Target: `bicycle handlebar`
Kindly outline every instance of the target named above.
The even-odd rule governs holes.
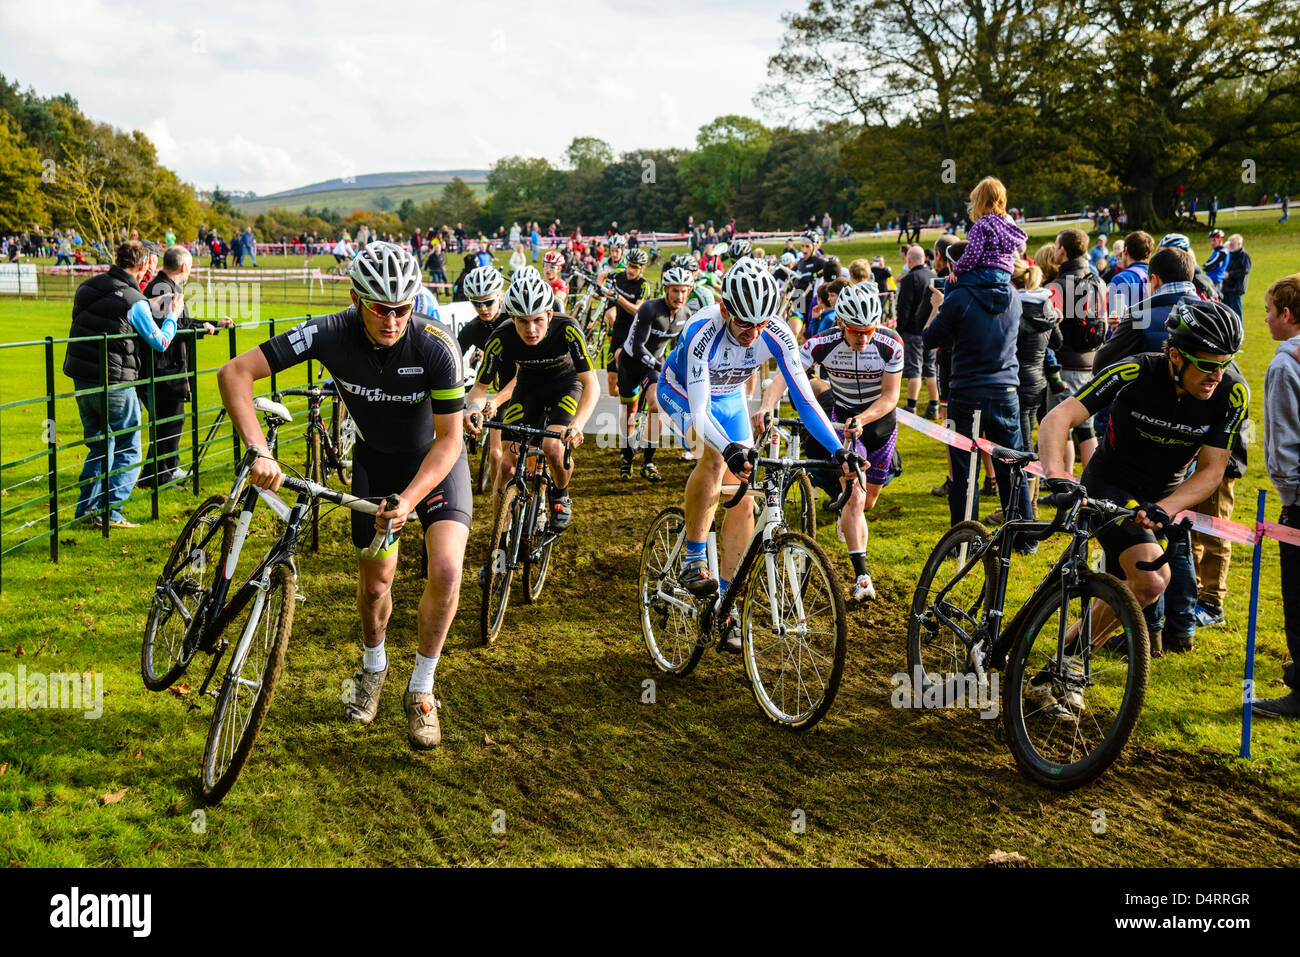
[[[562,443],[570,429],[566,429],[566,432],[562,433],[546,429],[538,429],[528,426],[516,424],[509,424],[496,420],[485,420],[481,422],[483,428],[497,429],[503,432],[513,432],[532,437],[559,439]],[[563,463],[565,469],[572,469],[572,449],[565,443]]]

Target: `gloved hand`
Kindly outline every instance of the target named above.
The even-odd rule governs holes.
[[[723,451],[723,458],[729,470],[738,477],[745,478],[745,472],[749,465],[748,461],[749,449],[745,446],[736,442],[729,442]]]

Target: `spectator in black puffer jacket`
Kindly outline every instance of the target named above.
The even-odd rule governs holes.
[[[1013,270],[1011,280],[1021,304],[1021,315],[1017,344],[1017,356],[1019,363],[1019,391],[1022,442],[1028,451],[1035,447],[1032,439],[1034,426],[1046,413],[1048,385],[1044,370],[1044,356],[1047,349],[1059,349],[1064,341],[1059,327],[1060,313],[1052,304],[1050,293],[1041,286],[1042,270],[1032,262],[1020,261]]]

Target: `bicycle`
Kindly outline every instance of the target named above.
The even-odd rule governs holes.
[[[518,437],[519,447],[514,476],[501,490],[495,514],[487,561],[480,575],[482,594],[480,622],[483,645],[492,644],[499,633],[509,599],[511,581],[516,570],[522,573],[525,603],[531,604],[539,598],[547,575],[552,547],[559,534],[549,528],[549,509],[554,487],[540,440],[546,438],[564,439],[563,433],[521,425],[489,420],[482,423],[484,428],[497,429]],[[565,447],[564,464],[566,469],[572,466],[571,450]]]
[[[296,602],[305,600],[297,590],[296,550],[311,503],[320,498],[373,516],[382,506],[287,475],[282,486],[298,494],[292,507],[272,493],[247,483],[257,452],[248,450],[238,466],[230,493],[210,496],[191,515],[176,540],[156,582],[142,645],[141,670],[145,687],[156,692],[170,687],[185,673],[199,650],[212,656],[195,700],[212,696],[215,704],[200,770],[201,795],[209,803],[218,803],[228,793],[245,765],[271,705],[286,656]],[[258,500],[264,500],[284,523],[280,533],[244,581],[231,595],[233,580]],[[293,419],[282,404],[258,397],[253,407],[264,414],[271,442],[281,425]],[[374,556],[391,541],[392,522],[363,554]],[[211,687],[227,650],[230,658],[217,686]],[[382,508],[396,507],[396,496],[388,496]]]
[[[728,589],[720,597],[698,599],[681,587],[677,580],[685,551],[685,513],[681,507],[667,507],[655,517],[646,535],[640,563],[639,598],[642,632],[652,663],[664,672],[685,677],[696,667],[716,628],[718,651],[724,650],[731,612],[744,593],[739,622],[744,666],[756,702],[767,720],[800,732],[814,726],[829,710],[841,681],[847,644],[847,618],[840,582],[821,546],[811,536],[789,529],[783,508],[786,490],[799,469],[841,469],[834,461],[760,457],[756,447],[749,455],[755,469],[763,467],[764,477],[751,487],[762,504],[755,529]],[[718,570],[716,532],[709,532],[706,558],[715,581]],[[750,481],[744,481],[723,508],[737,506],[751,490]],[[853,489],[848,485],[832,507],[838,510],[846,504]],[[861,471],[855,467],[855,481],[863,482]]]
[[[340,481],[349,488],[351,484],[351,457],[355,442],[355,424],[342,401],[332,379],[327,379],[309,388],[285,390],[274,394],[275,401],[291,396],[307,397],[308,403],[308,419],[306,428],[307,456],[304,472],[308,480],[324,485],[326,473],[336,472]],[[313,500],[310,507],[310,548],[314,553],[319,548],[319,501]],[[325,398],[333,398],[330,426],[326,428],[320,407]]]
[[[810,477],[804,469],[795,472],[792,480],[787,487],[782,503],[783,512],[787,523],[812,538],[816,538],[816,495]],[[787,457],[798,460],[801,452],[801,420],[797,418],[767,418],[767,426],[768,444],[772,457],[777,456],[782,442],[786,443]]]
[[[1081,491],[1048,497],[1058,510],[1051,522],[1014,517],[992,532],[977,520],[958,523],[941,538],[925,564],[913,598],[908,629],[908,673],[924,699],[946,704],[959,690],[956,683],[990,689],[989,673],[1005,669],[1000,708],[1010,749],[1020,769],[1033,780],[1052,789],[1071,790],[1095,780],[1119,757],[1141,713],[1149,671],[1148,635],[1143,612],[1126,583],[1116,577],[1087,567],[1087,542],[1109,525],[1133,517],[1135,509],[1099,499],[1087,499]],[[1070,536],[1067,547],[1009,622],[1002,624],[1014,542],[1044,541],[1060,531]],[[1037,456],[994,446],[992,457],[1011,464],[1013,489],[1024,480],[1023,467]],[[1106,634],[1093,634],[1094,601],[1108,606],[1121,631],[1105,644]],[[1160,560],[1138,563],[1146,571],[1168,562],[1168,548]],[[1066,639],[1073,627],[1092,640]],[[1191,525],[1186,521],[1170,530],[1184,535]]]

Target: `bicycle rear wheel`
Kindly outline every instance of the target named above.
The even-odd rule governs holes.
[[[540,597],[549,568],[549,561],[554,538],[542,545],[548,534],[549,498],[549,485],[543,481],[537,495],[537,506],[525,544],[527,555],[524,562],[523,575],[525,602],[531,604]],[[538,556],[535,561],[530,558],[535,552]]]
[[[336,397],[333,401],[331,409],[331,441],[335,457],[334,468],[345,488],[350,488],[352,471],[351,466],[355,441],[355,423],[342,400]]]
[[[480,620],[482,641],[486,645],[495,641],[501,627],[508,602],[513,571],[509,563],[521,522],[516,520],[518,489],[513,485],[508,485],[503,491],[491,537],[481,602]]]
[[[798,470],[794,475],[794,479],[787,487],[782,505],[783,512],[787,526],[792,530],[801,532],[811,538],[816,538],[816,500],[814,488],[806,471]]]
[[[797,532],[787,532],[775,538],[776,551],[754,562],[749,574],[742,614],[742,656],[756,702],[768,720],[795,730],[805,730],[816,724],[830,708],[841,680],[847,645],[846,613],[840,585],[823,550],[812,538]]]
[[[952,676],[965,675],[969,669],[969,650],[982,626],[992,593],[991,588],[996,560],[991,551],[982,563],[974,566],[961,578],[957,577],[963,565],[992,534],[982,523],[967,520],[956,525],[943,535],[928,558],[917,583],[908,624],[907,660],[909,681],[921,680],[921,693],[935,685],[943,686]],[[941,601],[935,598],[945,588],[946,592]]]
[[[1075,789],[1096,779],[1119,757],[1141,713],[1149,674],[1149,645],[1144,615],[1127,584],[1109,574],[1085,572],[1080,582],[1068,591],[1064,605],[1059,587],[1045,592],[1026,616],[1023,630],[1017,637],[1006,668],[1002,705],[1009,746],[1021,770],[1038,783],[1059,790]],[[1067,659],[1065,653],[1077,649],[1062,647],[1064,630],[1079,622],[1083,634],[1089,634],[1094,601],[1107,606],[1119,622],[1118,648],[1100,644],[1095,649],[1084,643]]]
[[[308,457],[305,474],[310,481],[320,484],[324,484],[321,434],[313,425],[308,426]],[[313,496],[309,504],[310,527],[310,547],[313,552],[318,551],[320,506],[319,499]]]
[[[264,592],[249,602],[246,613],[236,617],[229,627],[239,629],[239,638],[227,669],[212,717],[201,769],[201,788],[204,799],[212,803],[219,802],[235,783],[247,759],[273,699],[276,685],[284,664],[294,613],[296,590],[295,576],[288,565],[278,564],[266,571]]]
[[[684,606],[693,606],[694,597],[676,583],[684,555],[685,516],[682,507],[669,507],[660,512],[650,526],[643,545],[638,586],[643,637],[652,662],[662,671],[683,676],[689,674],[697,665],[705,649],[697,621]],[[678,550],[675,559],[669,562],[675,545]]]
[[[163,570],[156,582],[153,599],[146,623],[141,656],[142,677],[146,688],[156,691],[169,687],[185,672],[197,646],[186,648],[184,639],[192,619],[206,598],[232,548],[233,517],[222,514],[229,497],[217,493],[204,501],[190,516],[173,545]]]

